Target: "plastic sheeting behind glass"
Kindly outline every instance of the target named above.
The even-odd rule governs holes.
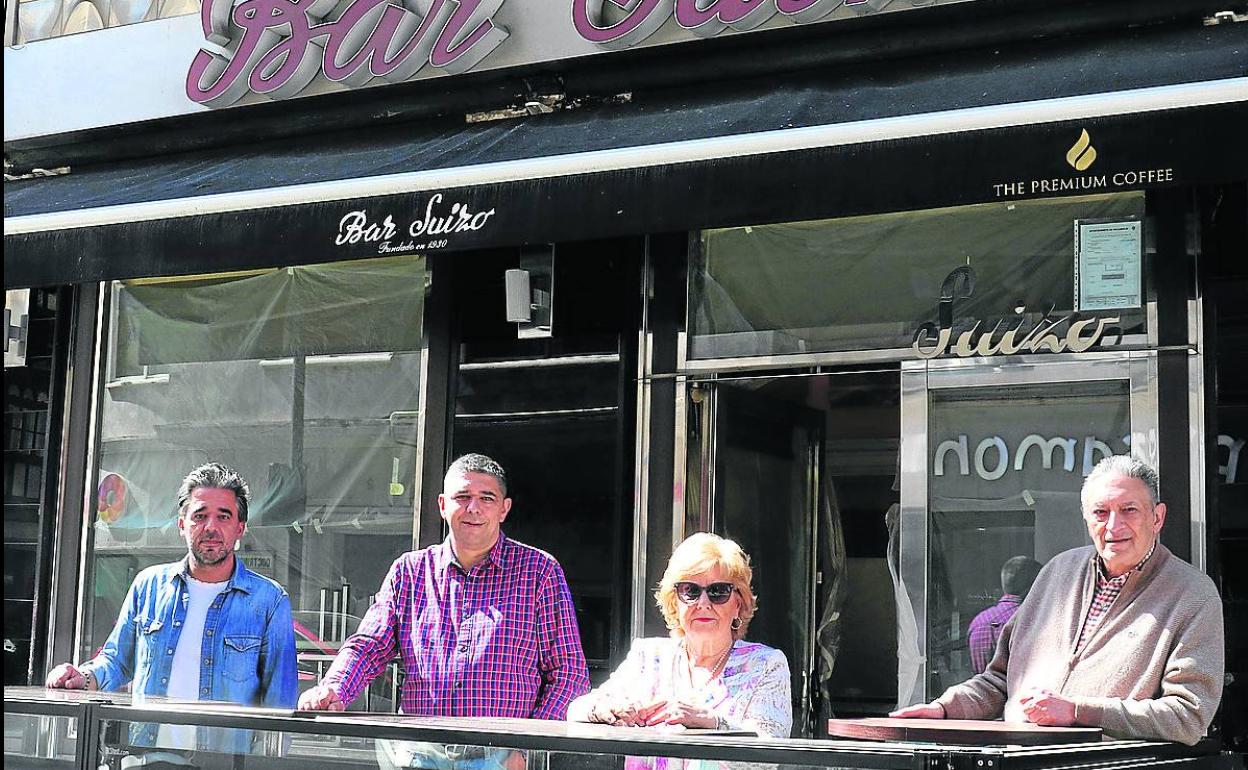
[[[291,595],[300,650],[329,655],[354,628],[393,558],[411,546],[421,364],[422,316],[426,284],[425,259],[409,256],[233,275],[114,283],[101,405],[93,547],[88,567],[87,630],[81,655],[90,655],[107,636],[131,578],[147,565],[179,559],[187,550],[177,531],[175,493],[184,474],[201,463],[218,460],[242,472],[251,486],[252,502],[241,554],[250,568],[279,580]]]
[[[1143,219],[1145,198],[1140,192],[1096,196],[986,204],[835,219],[703,231],[690,270],[690,358],[725,358],[909,347],[920,324],[938,322],[942,286],[953,269],[968,265],[976,272],[975,292],[956,304],[957,319],[983,319],[987,328],[1001,318],[1037,321],[1052,308],[1055,314],[1071,312],[1074,301],[1074,222],[1078,219]],[[1117,311],[1124,334],[1142,331],[1144,318],[1139,310]]]

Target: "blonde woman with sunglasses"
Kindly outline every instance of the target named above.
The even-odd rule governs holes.
[[[635,639],[627,658],[602,686],[575,700],[568,709],[568,720],[631,726],[664,726],[697,729],[748,730],[762,736],[789,737],[792,721],[789,667],[782,651],[743,639],[756,607],[749,558],[735,542],[709,533],[697,533],[684,541],[675,549],[654,597],[671,632],[670,637]]]

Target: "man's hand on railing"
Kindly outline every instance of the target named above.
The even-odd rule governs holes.
[[[889,717],[907,718],[944,719],[946,715],[944,707],[938,703],[929,703],[925,704],[916,704],[895,710],[889,713]]]
[[[298,701],[298,710],[311,710],[342,711],[346,710],[346,704],[342,702],[336,690],[330,685],[321,684],[313,687],[301,695]]]
[[[47,688],[58,689],[71,689],[92,690],[97,689],[95,678],[89,671],[81,670],[69,663],[63,663],[53,668],[49,673],[44,684]]]

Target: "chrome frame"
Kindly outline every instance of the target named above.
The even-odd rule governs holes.
[[[102,291],[100,284],[83,284],[72,292],[72,303],[67,310],[69,327],[64,372],[65,382],[63,408],[59,427],[60,447],[55,486],[55,522],[48,557],[52,565],[48,585],[46,621],[48,633],[43,642],[45,664],[76,658],[75,619],[80,588],[81,548],[74,549],[74,541],[82,541],[84,527],[85,513],[75,511],[79,499],[84,499],[86,485],[81,457],[88,451],[88,433],[79,427],[81,414],[90,422],[98,380],[93,379]]]
[[[693,285],[693,276],[690,267],[701,247],[701,231],[692,230],[688,232],[685,262],[684,311],[683,322],[677,334],[676,355],[676,370],[677,374],[675,386],[676,397],[674,427],[674,466],[673,502],[671,526],[673,547],[682,540],[687,529],[688,444],[688,432],[692,400],[690,396],[690,379],[682,374],[688,370],[688,356],[690,341],[689,331],[692,327],[692,305],[690,301]]]
[[[927,692],[926,631],[928,552],[928,477],[930,396],[934,391],[949,388],[996,388],[1049,382],[1060,383],[1075,381],[1126,380],[1129,384],[1130,419],[1132,451],[1157,466],[1158,446],[1157,356],[1153,351],[1132,351],[1128,352],[1022,356],[981,359],[947,359],[903,362],[901,391],[902,465],[899,574],[916,619],[919,668],[913,688],[909,695],[899,692],[899,704],[924,702],[935,694]]]
[[[116,280],[102,283],[101,296],[106,292],[109,296],[108,309],[105,317],[101,316],[100,321],[105,323],[103,327],[107,337],[103,348],[97,350],[97,357],[102,359],[104,382],[108,383],[117,380],[114,363],[117,347],[117,317],[121,282]]]
[[[823,455],[826,448],[826,433],[820,430],[819,442],[807,441],[808,448],[807,465],[808,472],[807,487],[808,513],[810,517],[812,538],[808,542],[807,556],[810,565],[808,589],[811,600],[807,603],[805,625],[808,640],[806,657],[802,674],[803,690],[801,701],[809,715],[813,701],[818,642],[817,633],[819,605],[818,592],[821,580],[818,559],[818,544],[822,535],[820,530]],[[814,735],[820,734],[816,723]],[[818,720],[817,714],[811,714],[812,719]]]
[[[1189,408],[1189,464],[1190,492],[1189,509],[1191,537],[1190,562],[1202,572],[1208,572],[1208,529],[1207,486],[1211,479],[1206,473],[1206,395],[1203,315],[1203,299],[1199,297],[1188,301],[1188,333],[1192,351],[1188,358]]]
[[[685,326],[677,333],[676,362],[676,397],[674,427],[674,482],[671,527],[673,547],[683,539],[687,526],[687,503],[686,490],[688,482],[688,433],[691,405],[689,394],[690,379],[678,373],[685,371],[687,360],[689,306],[686,300],[685,311]],[[689,296],[689,277],[686,273],[685,298]]]
[[[643,252],[642,275],[642,304],[640,324],[638,331],[637,382],[636,430],[634,478],[634,496],[635,506],[632,549],[633,555],[633,583],[630,593],[629,622],[630,638],[640,638],[644,636],[645,615],[648,607],[646,586],[649,509],[650,467],[651,457],[650,444],[651,438],[650,423],[652,407],[652,387],[650,377],[653,370],[653,332],[650,319],[654,274],[648,247]]]
[[[715,505],[717,498],[717,464],[719,395],[714,383],[709,383],[712,387],[700,388],[704,393],[700,415],[702,425],[700,430],[701,446],[701,478],[703,482],[697,515],[697,525],[699,530],[713,532],[716,526]],[[686,533],[681,531],[678,535],[682,540]]]
[[[420,381],[418,385],[417,402],[417,436],[414,456],[413,475],[411,479],[412,499],[412,525],[411,546],[414,551],[420,548],[421,519],[424,467],[427,437],[424,426],[428,413],[428,397],[431,337],[429,319],[430,300],[435,289],[433,284],[430,258],[424,257],[425,294],[421,320]]]
[[[693,375],[758,370],[830,366],[902,362],[915,362],[916,356],[912,348],[898,348],[810,353],[687,360],[687,339],[681,339],[681,359],[678,363],[678,373]],[[1156,332],[1125,335],[1119,344],[1112,347],[1100,348],[1095,352],[1077,354],[1085,357],[1105,353],[1120,353],[1128,351],[1156,349],[1156,345],[1149,340]],[[1030,356],[996,356],[993,360],[1015,360],[1034,357]],[[1064,354],[1037,354],[1042,358],[1050,359]],[[964,359],[939,359],[951,361],[978,361],[982,358]],[[1155,319],[1148,322],[1155,325]]]
[[[685,529],[686,509],[686,492],[688,468],[688,428],[691,403],[688,396],[689,378],[677,375],[675,386],[674,440],[673,495],[672,509],[669,523],[674,543],[678,542]],[[683,338],[684,332],[679,334]]]
[[[83,520],[77,555],[75,612],[72,620],[73,630],[73,656],[76,661],[84,643],[87,582],[87,573],[93,536],[92,505],[99,452],[101,409],[105,378],[108,372],[108,346],[111,341],[111,318],[112,294],[109,282],[100,282],[99,287],[99,302],[96,310],[95,353],[91,376],[95,386],[91,390],[90,404],[87,422],[87,434],[83,498],[79,500],[77,513]],[[50,620],[49,636],[53,637],[60,633],[60,618],[53,616]],[[68,515],[73,509],[67,505],[61,508],[61,515]]]
[[[926,584],[928,539],[927,512],[927,479],[929,386],[927,361],[903,361],[900,379],[900,505],[897,536],[900,540],[896,579],[902,584],[894,590],[903,589],[910,602],[916,626],[917,657],[919,665],[909,693],[902,692],[900,660],[898,674],[898,707],[926,701],[926,634],[919,633],[917,629],[927,629],[927,588]],[[911,552],[921,555],[921,563],[915,570],[905,570],[906,555]],[[900,603],[903,597],[895,595],[895,601]]]

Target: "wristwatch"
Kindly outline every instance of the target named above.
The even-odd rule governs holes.
[[[729,725],[726,719],[722,715],[717,715],[717,720],[716,729],[720,730],[724,730],[728,729]]]

